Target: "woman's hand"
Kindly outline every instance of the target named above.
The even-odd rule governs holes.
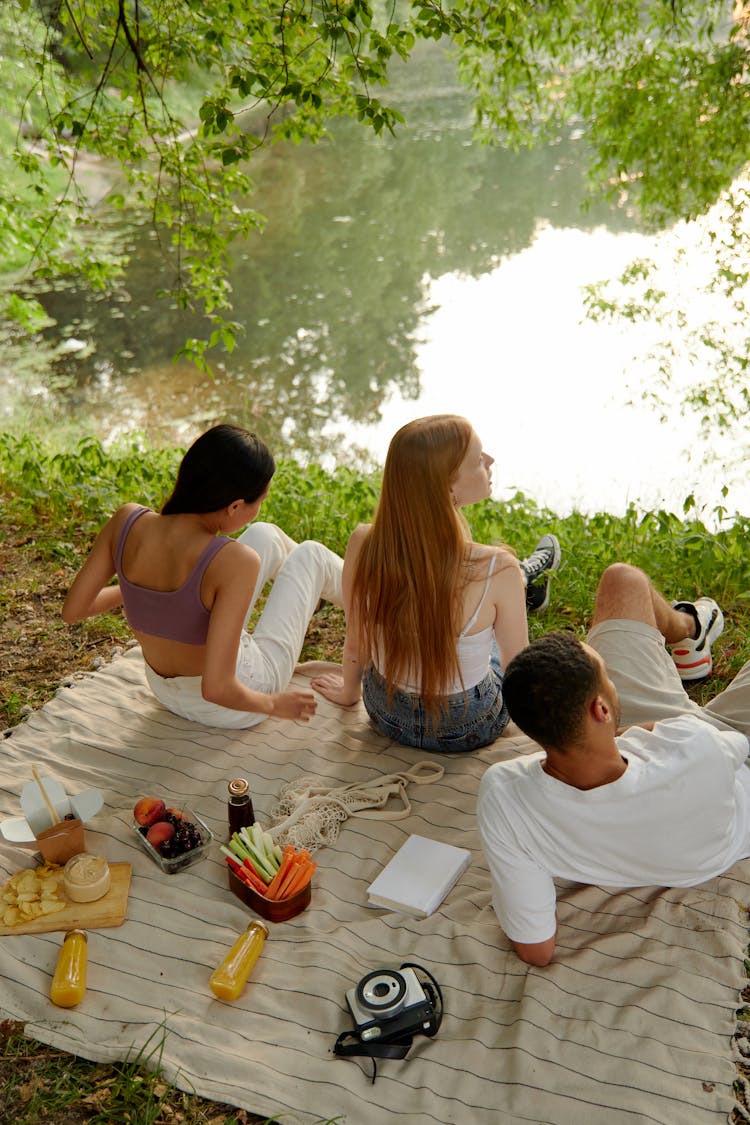
[[[316,711],[317,703],[313,694],[306,691],[289,690],[284,692],[270,694],[270,699],[273,707],[271,714],[275,717],[289,719],[296,719],[307,722]]]
[[[328,700],[341,706],[351,706],[361,698],[361,690],[357,689],[356,692],[346,686],[343,674],[335,673],[327,673],[311,679],[311,686]]]

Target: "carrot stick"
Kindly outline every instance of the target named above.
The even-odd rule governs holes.
[[[277,889],[276,894],[279,899],[286,897],[287,889],[299,868],[300,863],[304,862],[296,854],[292,862],[289,867],[285,876],[280,885]]]
[[[301,888],[305,881],[305,875],[311,874],[314,867],[309,860],[302,860],[294,867],[285,881],[279,893],[279,898],[286,898]]]
[[[310,853],[305,848],[298,851],[293,851],[290,863],[287,868],[275,890],[274,896],[277,900],[286,897],[286,888],[291,878],[298,870],[300,866],[310,861]]]
[[[270,899],[275,899],[277,890],[281,885],[287,874],[296,854],[293,845],[287,844],[283,851],[281,863],[273,879],[269,884],[266,890],[266,896]]]
[[[307,861],[299,865],[292,878],[286,888],[282,897],[287,898],[296,894],[302,890],[310,881],[317,865],[314,861]]]

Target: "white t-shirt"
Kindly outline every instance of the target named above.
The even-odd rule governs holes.
[[[743,766],[748,754],[748,738],[737,731],[720,731],[693,715],[656,723],[653,733],[634,727],[616,740],[628,768],[617,781],[589,790],[579,790],[543,772],[544,752],[490,766],[481,781],[478,802],[478,825],[492,876],[494,907],[503,930],[511,940],[526,943],[544,942],[555,934],[556,893],[552,877],[610,887],[659,886],[694,886],[722,873],[740,859],[750,856],[750,770]]]

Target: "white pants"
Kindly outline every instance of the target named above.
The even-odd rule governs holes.
[[[298,545],[277,526],[266,523],[254,523],[239,537],[239,541],[253,548],[260,556],[261,568],[248,612],[248,617],[267,582],[273,579],[272,588],[253,634],[243,631],[237,656],[236,673],[242,683],[253,690],[271,693],[286,690],[300,655],[308,625],[321,597],[338,605],[342,604],[341,580],[343,560],[318,541],[306,541]],[[201,692],[201,677],[162,677],[146,665],[146,678],[154,694],[164,706],[177,715],[215,727],[244,729],[255,725],[267,717],[263,713],[238,711],[203,700]]]

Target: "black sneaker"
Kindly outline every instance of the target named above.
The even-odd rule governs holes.
[[[548,607],[550,596],[549,583],[545,577],[542,581],[538,581],[544,574],[558,569],[561,559],[561,551],[559,542],[555,534],[549,533],[541,537],[531,555],[526,559],[519,562],[527,581],[526,600],[527,612],[542,612]]]
[[[544,572],[557,570],[561,560],[561,551],[559,541],[554,534],[548,533],[541,537],[531,555],[526,559],[520,561],[520,566],[526,577],[528,587],[535,582]]]
[[[527,587],[526,592],[526,607],[527,613],[539,613],[545,611],[549,604],[550,594],[549,583],[545,578],[538,582]]]

